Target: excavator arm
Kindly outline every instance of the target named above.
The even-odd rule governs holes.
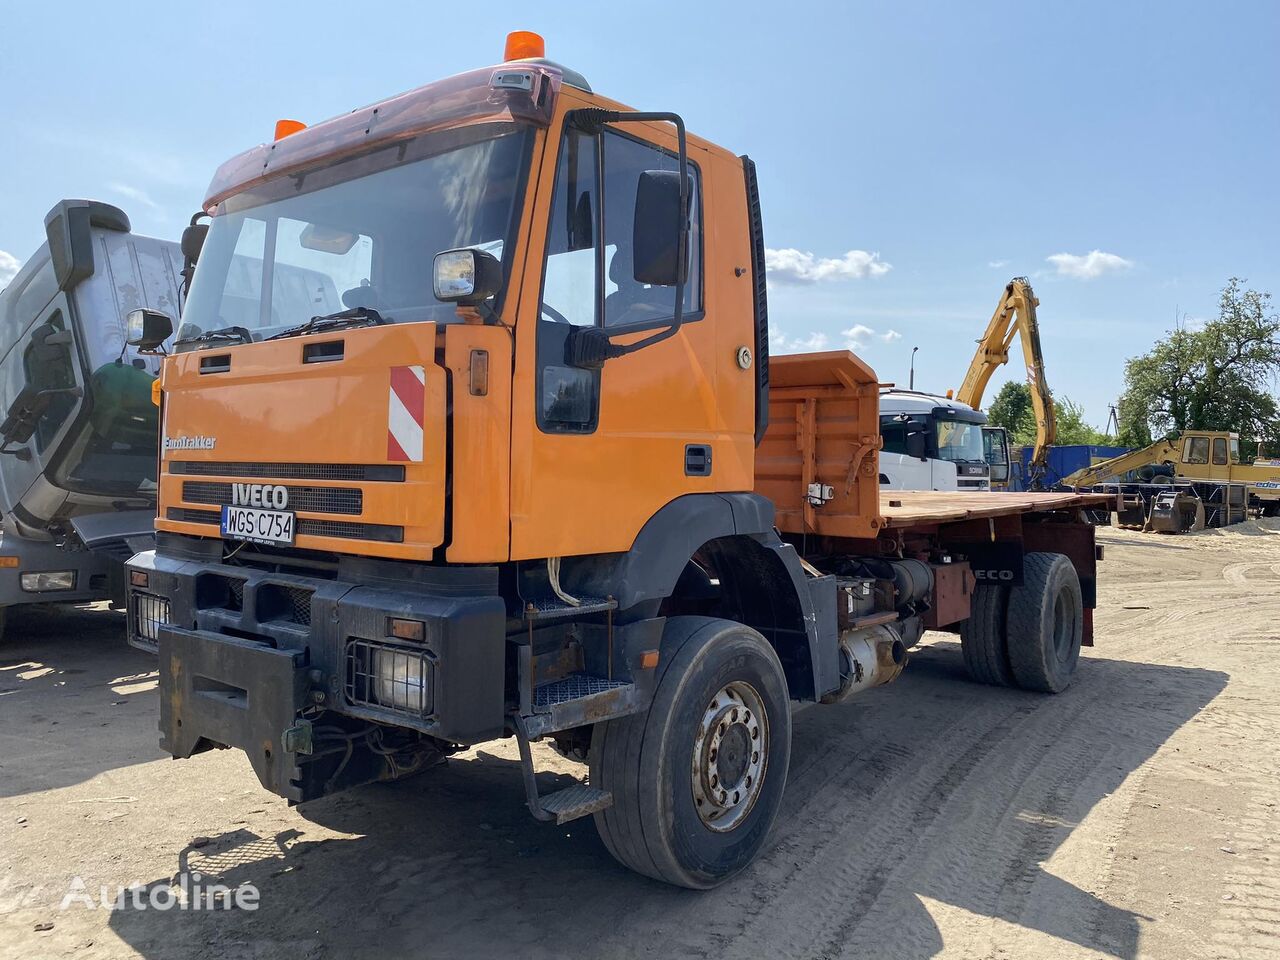
[[[1176,443],[1165,440],[1160,440],[1146,447],[1117,456],[1078,470],[1063,478],[1062,484],[1074,487],[1091,486],[1119,478],[1129,472],[1150,464],[1160,464],[1166,462],[1178,462],[1178,448]]]
[[[1038,302],[1027,278],[1015,278],[1008,283],[976,351],[955,399],[976,408],[982,407],[982,399],[989,381],[996,369],[1008,362],[1010,348],[1016,335],[1020,339],[1037,427],[1036,440],[1028,472],[1033,483],[1045,472],[1049,449],[1056,439],[1056,419],[1053,399],[1046,381],[1036,310]]]

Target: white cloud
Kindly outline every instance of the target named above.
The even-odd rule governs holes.
[[[1006,267],[1010,261],[1006,259],[996,259],[988,262],[988,267],[995,269]]]
[[[1133,262],[1117,255],[1095,249],[1086,255],[1060,253],[1049,256],[1045,259],[1055,266],[1057,275],[1074,279],[1091,280],[1108,273],[1114,273],[1126,270],[1133,266]]]
[[[161,211],[161,206],[156,202],[142,189],[126,184],[118,182],[110,182],[107,187],[112,191],[128,199],[141,204],[154,211]]]
[[[766,250],[767,275],[770,280],[786,284],[805,285],[819,282],[848,280],[882,276],[892,269],[892,265],[881,260],[879,253],[873,253],[862,250],[850,250],[841,258],[819,258],[812,253],[790,248]]]
[[[783,331],[774,326],[770,338],[772,351],[779,354],[822,351],[832,347],[832,339],[828,334],[820,331],[814,331],[800,337],[790,337]],[[873,339],[888,343],[901,339],[902,335],[893,329],[878,334],[876,329],[857,323],[839,332],[840,341],[836,346],[856,352],[865,350]]]
[[[866,346],[868,339],[875,334],[874,329],[859,323],[841,331],[841,335],[844,339],[846,348],[855,351],[863,350]]]
[[[16,275],[21,267],[22,262],[12,255],[0,249],[0,289],[3,289]]]

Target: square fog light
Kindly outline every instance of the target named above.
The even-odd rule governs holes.
[[[65,591],[74,590],[76,583],[76,576],[75,571],[47,571],[21,574],[20,585],[23,591],[32,593]]]

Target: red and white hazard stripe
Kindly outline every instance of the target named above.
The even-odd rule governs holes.
[[[419,462],[423,461],[424,437],[425,384],[424,367],[417,365],[391,367],[390,380],[388,418],[388,460],[402,462]]]

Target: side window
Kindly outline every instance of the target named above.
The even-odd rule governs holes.
[[[1213,463],[1216,465],[1225,465],[1228,463],[1227,452],[1227,443],[1226,438],[1213,438]]]
[[[542,320],[588,327],[596,323],[598,257],[595,243],[600,206],[598,186],[598,148],[596,138],[577,131],[568,131],[563,141],[555,188],[542,295]]]
[[[594,431],[598,419],[600,372],[565,365],[565,343],[574,326],[596,326],[600,299],[598,238],[601,207],[598,186],[599,156],[597,138],[570,129],[561,143],[547,244],[540,312],[537,324],[537,423],[544,432],[585,434]]]
[[[73,346],[69,337],[65,335],[66,327],[61,312],[55,312],[43,323],[33,329],[23,354],[23,368],[27,386],[34,391],[65,390],[76,386],[72,352]],[[73,395],[64,393],[52,396],[48,405],[38,420],[34,437],[38,451],[44,453],[78,403]]]
[[[674,155],[612,131],[606,131],[603,140],[604,195],[605,326],[618,326],[655,323],[673,317],[675,288],[645,286],[634,279],[633,237],[637,188],[641,174],[648,170],[677,170],[677,161]],[[689,163],[691,232],[689,273],[685,288],[683,309],[686,317],[702,308],[702,258],[700,182],[696,166]]]
[[[894,417],[883,417],[881,421],[880,430],[883,441],[882,452],[886,453],[906,455],[906,425]]]
[[[1184,461],[1190,464],[1207,464],[1209,460],[1209,439],[1205,437],[1192,437],[1187,439],[1184,449]]]

